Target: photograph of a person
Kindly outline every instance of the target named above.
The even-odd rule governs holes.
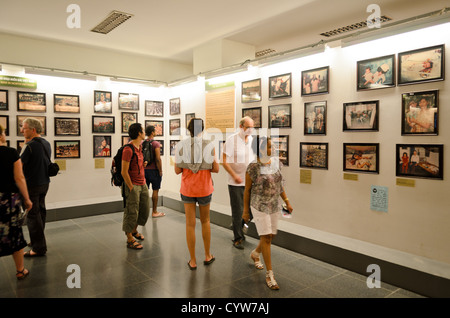
[[[174,99],[170,99],[169,103],[170,109],[170,115],[175,115],[180,114],[180,98],[172,98]]]
[[[131,124],[136,123],[137,123],[138,118],[138,114],[136,113],[122,112],[122,133],[128,133],[128,129]]]
[[[319,102],[309,102],[304,104],[304,135],[326,135],[326,126],[327,104],[326,100]]]
[[[379,101],[363,101],[365,102],[344,103],[343,108],[343,131],[378,131],[378,121],[379,105]]]
[[[444,80],[444,62],[445,58],[444,49],[444,44],[430,47],[404,52],[398,54],[398,85],[413,84],[423,82]]]
[[[269,99],[278,98],[290,97],[291,95],[291,73],[287,73],[289,74],[284,74],[276,76],[269,77]]]
[[[55,136],[80,136],[81,134],[80,123],[80,119],[78,118],[60,118],[56,117],[54,118],[55,124]]]
[[[162,117],[164,116],[164,102],[162,101],[154,101],[146,100],[145,103],[145,116]]]
[[[377,89],[391,87],[395,87],[395,69],[395,54],[386,56],[370,59],[359,61],[357,63],[357,90],[362,90]]]
[[[94,112],[97,113],[112,113],[112,107],[111,92],[103,91],[94,91]]]
[[[111,136],[93,136],[93,144],[94,146],[93,151],[94,149],[93,156],[94,158],[101,157],[111,157]]]
[[[268,128],[291,128],[291,104],[285,104],[283,105],[279,105],[269,106],[268,116],[269,126]]]
[[[396,144],[396,176],[403,177],[436,179],[443,180],[443,153],[444,149],[442,144],[437,145],[427,144]]]
[[[438,135],[438,126],[439,122],[438,109],[438,90],[431,91],[417,92],[406,93],[402,94],[402,135]]]
[[[261,101],[261,79],[257,79],[253,80],[247,81],[242,82],[242,84],[241,99],[242,103],[246,103],[257,102]]]
[[[46,94],[44,93],[28,92],[22,92],[18,91],[17,94],[17,99],[18,111],[25,111],[42,112],[46,112]]]
[[[23,115],[17,115],[17,136],[23,137],[24,136],[21,130],[22,130],[23,122],[26,118],[33,118],[38,120],[41,122],[42,128],[41,136],[46,136],[47,129],[46,122],[46,116],[42,116],[28,115],[29,116]]]
[[[80,158],[80,140],[56,140],[54,141],[55,151],[55,159],[61,159]]]
[[[329,66],[325,66],[327,67],[323,67],[305,71],[302,71],[301,80],[301,95],[304,96],[308,95],[325,94],[329,92]]]
[[[80,113],[80,107],[79,96],[77,95],[70,95],[54,94],[54,112],[67,113]]]
[[[8,98],[8,90],[0,90],[0,110],[7,110],[9,109]]]
[[[242,109],[242,118],[246,117],[247,116],[253,119],[254,123],[254,128],[262,128],[262,107],[255,107],[253,108],[248,108]]]
[[[343,143],[343,164],[344,162],[343,169],[345,171],[361,172],[374,173],[379,174],[379,143]]]
[[[114,133],[115,131],[115,117],[113,116],[92,116],[92,132],[95,133]]]
[[[306,168],[323,169],[328,170],[328,143],[303,142],[300,142],[300,168]]]
[[[181,123],[180,119],[173,119],[169,120],[169,134],[172,135],[180,135],[180,131]]]
[[[145,127],[150,126],[150,125],[155,127],[155,136],[164,136],[164,121],[157,121],[149,120],[145,120]]]
[[[282,164],[284,166],[289,166],[289,136],[287,135],[283,135],[277,136],[273,135],[272,137],[271,135],[272,147],[273,155],[278,156],[279,160]]]
[[[119,109],[128,110],[139,110],[139,96],[138,94],[126,93],[119,93],[118,101],[119,107]]]

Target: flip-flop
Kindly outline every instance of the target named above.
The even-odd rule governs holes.
[[[190,261],[188,261],[187,264],[190,270],[196,270],[197,268],[197,266],[192,266],[190,265]]]
[[[209,265],[215,261],[215,257],[213,255],[212,258],[208,261],[204,261],[204,263],[203,261],[204,265]]]
[[[161,212],[158,212],[158,214],[156,216],[152,214],[152,218],[156,218],[165,216],[165,213]]]

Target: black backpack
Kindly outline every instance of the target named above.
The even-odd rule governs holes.
[[[122,157],[123,149],[128,146],[132,148],[133,154],[131,160],[136,156],[134,148],[134,146],[130,144],[125,144],[125,145],[118,149],[118,150],[115,156],[113,157],[111,169],[111,185],[114,186],[120,187],[124,184],[124,180],[121,174],[122,164]]]
[[[142,144],[144,162],[147,161],[147,166],[154,162],[155,162],[155,151],[152,145],[152,141],[154,140],[148,141],[150,140],[145,140]]]

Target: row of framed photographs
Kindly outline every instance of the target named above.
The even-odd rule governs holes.
[[[17,91],[17,111],[47,112],[46,93]],[[54,104],[54,113],[80,113],[80,95],[53,94]],[[100,91],[94,90],[94,113],[112,113],[112,92],[106,91]],[[139,95],[130,93],[119,93],[118,100],[118,106],[119,110],[128,110],[135,111],[139,110]],[[164,101],[157,101],[145,100],[145,116],[164,117]],[[8,90],[0,90],[0,111],[5,110],[9,110]],[[170,115],[176,115],[181,113],[180,106],[180,98],[173,98],[169,100],[170,106]]]
[[[438,135],[439,121],[438,111],[439,109],[439,90],[432,90],[430,91],[403,93],[401,97],[402,101],[401,116],[401,135]],[[343,104],[343,131],[379,131],[379,121],[380,103],[378,99],[373,101],[366,101],[346,103]],[[318,102],[310,102],[304,103],[304,135],[326,135],[327,129],[327,101],[320,101]],[[278,105],[268,106],[268,128],[291,128],[292,118],[292,108],[291,104]],[[262,128],[262,107],[242,108],[242,116],[248,116],[253,119],[255,128]]]
[[[444,44],[398,53],[398,68],[396,76],[396,63],[395,54],[358,61],[357,62],[357,81],[356,88],[358,91],[363,90],[368,90],[392,87],[396,87],[396,77],[398,85],[405,85],[444,80],[445,78],[445,67],[444,63],[445,57],[445,47]],[[329,85],[330,71],[329,66],[302,71],[301,76],[301,96],[324,94],[329,93]],[[286,98],[292,96],[292,73],[288,73],[269,77],[269,99]],[[258,102],[262,100],[261,87],[261,79],[248,80],[241,83],[241,102],[245,103]]]

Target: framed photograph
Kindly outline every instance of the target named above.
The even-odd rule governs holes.
[[[180,119],[170,119],[169,122],[169,135],[180,135],[180,131],[181,123]]]
[[[309,102],[304,104],[304,135],[326,135],[327,111],[327,101],[322,101],[320,102]]]
[[[328,143],[301,142],[300,143],[300,168],[308,168],[321,169],[328,170]]]
[[[301,95],[304,96],[312,95],[323,94],[329,93],[329,66],[325,66],[327,67],[323,67],[310,70],[302,71],[301,80]]]
[[[284,74],[276,76],[269,77],[269,99],[282,98],[287,97],[291,97],[291,88],[292,90],[291,81],[291,73],[286,73],[288,74]]]
[[[22,150],[23,149],[25,145],[25,141],[23,140],[17,140],[16,145],[16,149],[19,154],[21,154]]]
[[[172,98],[174,99],[170,99],[169,103],[170,107],[170,115],[175,115],[180,114],[180,98]]]
[[[344,103],[343,106],[343,131],[378,131],[378,125],[379,101],[362,101],[364,102]]]
[[[21,131],[23,123],[23,121],[27,118],[32,118],[36,119],[40,121],[42,126],[42,130],[41,135],[46,137],[47,133],[46,116],[42,116],[28,115],[29,116],[21,115],[17,115],[17,136],[23,136],[22,132]]]
[[[56,117],[54,118],[55,128],[55,136],[80,136],[81,134],[80,123],[80,118],[62,118]]]
[[[291,104],[286,104],[282,105],[278,105],[270,106],[268,108],[268,118],[269,128],[291,128]]]
[[[164,136],[164,121],[163,121],[145,120],[145,127],[150,126],[150,125],[155,126],[155,136]]]
[[[278,136],[271,136],[272,148],[275,152],[273,155],[277,156],[278,155],[280,162],[285,166],[289,166],[289,136],[287,135],[282,135]]]
[[[112,113],[112,93],[108,91],[96,91],[98,90],[94,91],[94,113]]]
[[[128,133],[128,129],[131,124],[136,123],[137,123],[138,119],[138,113],[122,112],[122,133]]]
[[[126,93],[119,93],[118,99],[119,109],[128,110],[139,110],[139,96],[138,94]]]
[[[54,154],[55,159],[61,159],[80,158],[80,140],[55,140],[54,142],[55,152],[55,156]]]
[[[438,135],[438,126],[439,122],[438,109],[438,90],[434,90],[432,91],[414,92],[402,94],[402,122],[401,135]]]
[[[361,172],[379,174],[379,143],[343,143],[343,171]]]
[[[80,99],[78,95],[70,95],[54,94],[54,112],[57,113],[80,113]]]
[[[195,118],[195,113],[187,113],[189,114],[185,114],[185,125],[186,135],[190,135],[190,133],[187,129],[189,123],[192,118]]]
[[[0,124],[5,130],[5,135],[8,136],[9,136],[9,116],[7,115],[0,115]]]
[[[22,92],[18,91],[17,94],[17,99],[18,111],[23,111],[42,112],[46,112],[46,94],[44,93],[28,92]]]
[[[395,67],[395,54],[359,61],[357,63],[357,90],[365,90],[378,89],[392,87],[396,86],[395,82],[396,78]]]
[[[122,146],[129,143],[131,140],[132,139],[128,136],[122,136]]]
[[[177,144],[180,140],[170,140],[170,156],[175,156],[175,151]]]
[[[242,117],[246,117],[247,116],[253,119],[254,123],[254,128],[262,128],[262,107],[255,107],[253,108],[248,108],[242,109]]]
[[[146,100],[145,103],[145,116],[162,117],[164,116],[164,102],[162,101],[154,101]]]
[[[429,144],[396,144],[396,176],[403,177],[422,178],[443,180],[443,154],[444,149],[442,144],[437,145]]]
[[[261,79],[257,79],[253,80],[247,81],[242,82],[241,87],[241,99],[242,103],[246,103],[257,102],[261,101]]]
[[[160,156],[163,156],[164,154],[164,140],[155,140],[158,141],[160,144]]]
[[[8,96],[8,90],[0,90],[0,111],[7,110],[9,109]]]
[[[115,117],[113,116],[92,116],[92,133],[115,133]]]
[[[445,67],[444,62],[445,62],[444,45],[439,45],[435,46],[399,53],[398,56],[398,85],[415,84],[424,82],[444,80]]]
[[[105,135],[101,136],[93,136],[93,156],[94,158],[105,157],[111,157],[111,136]]]

